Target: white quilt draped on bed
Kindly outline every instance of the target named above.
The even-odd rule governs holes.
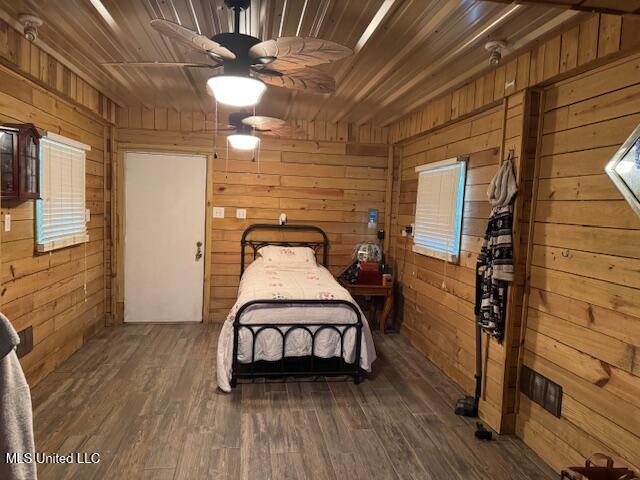
[[[233,351],[233,324],[236,313],[241,306],[252,300],[277,299],[336,299],[345,300],[357,305],[348,292],[338,284],[329,271],[322,266],[312,265],[281,265],[277,267],[266,264],[263,258],[258,257],[245,271],[240,283],[237,301],[231,310],[222,328],[218,343],[217,362],[217,377],[219,387],[226,392],[230,391]],[[242,324],[261,323],[290,323],[311,324],[334,323],[355,323],[356,315],[350,308],[342,305],[329,306],[319,305],[283,305],[259,306],[248,307],[242,316]],[[279,360],[282,356],[282,338],[277,331],[265,330],[260,333],[256,342],[255,360]],[[324,358],[340,356],[340,335],[330,329],[324,329],[316,335],[314,355]],[[285,355],[289,357],[311,355],[311,345],[309,334],[300,328],[287,335]],[[368,372],[376,356],[372,336],[366,318],[362,315],[363,326],[362,330],[360,366]],[[238,356],[240,363],[251,362],[251,333],[246,329],[240,329]],[[353,362],[355,354],[355,328],[351,328],[345,335],[343,357],[348,362]]]

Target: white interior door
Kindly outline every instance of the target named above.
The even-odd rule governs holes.
[[[204,271],[204,259],[206,180],[206,157],[202,156],[176,154],[132,153],[125,154],[124,169],[125,176],[124,287],[124,322],[202,322]],[[198,248],[203,256],[197,258]]]

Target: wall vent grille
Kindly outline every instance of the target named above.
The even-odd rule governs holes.
[[[533,401],[541,406],[555,416],[559,418],[561,416],[562,398],[563,392],[561,386],[555,383],[538,373],[523,365],[521,374],[520,391]]]
[[[31,326],[30,326],[25,329],[18,332],[20,342],[16,349],[17,358],[21,358],[29,353],[33,350],[33,330]]]

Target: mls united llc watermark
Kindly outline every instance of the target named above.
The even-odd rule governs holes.
[[[100,462],[100,454],[96,452],[92,453],[84,452],[74,452],[65,454],[37,452],[33,453],[31,452],[19,453],[9,452],[5,454],[5,463],[10,464],[29,464],[33,463],[40,464],[96,464]]]

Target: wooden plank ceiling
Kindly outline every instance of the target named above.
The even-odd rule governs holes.
[[[337,78],[337,91],[330,95],[317,95],[271,87],[257,109],[257,113],[291,119],[366,122],[384,126],[450,87],[488,68],[488,56],[484,49],[486,40],[498,39],[518,48],[579,14],[536,5],[510,5],[474,0],[252,0],[252,7],[242,18],[241,31],[263,39],[295,35],[320,37],[344,44],[354,49],[355,55],[338,63],[320,67]],[[205,92],[206,72],[185,69],[104,67],[100,63],[114,61],[199,61],[198,54],[168,40],[148,26],[151,18],[167,18],[210,36],[232,30],[230,11],[218,0],[0,0],[5,17],[16,18],[21,13],[35,13],[44,20],[38,41],[58,52],[62,52],[86,78],[119,103],[134,106],[164,106],[184,110],[214,111],[214,102]]]
[[[491,0],[502,3],[514,3],[545,6],[591,12],[614,14],[640,14],[640,0],[514,0]]]

